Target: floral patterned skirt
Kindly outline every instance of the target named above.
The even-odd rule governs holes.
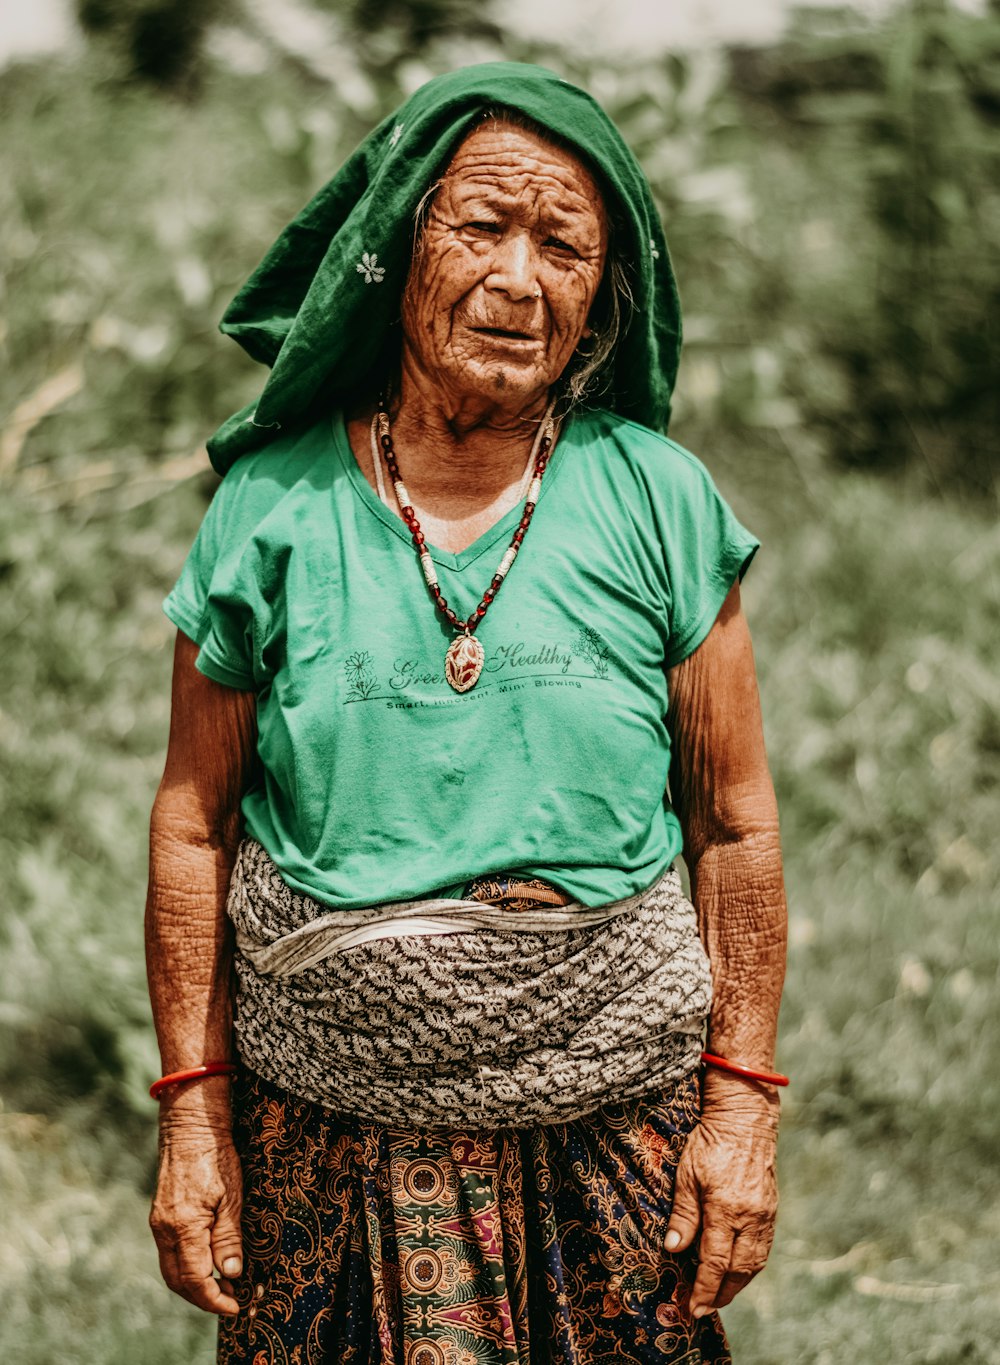
[[[244,1071],[234,1083],[235,1135],[244,1170],[244,1274],[235,1282],[241,1313],[220,1322],[219,1365],[640,1365],[730,1365],[731,1359],[717,1314],[693,1322],[687,1308],[697,1262],[692,1253],[670,1256],[663,1249],[676,1169],[687,1135],[699,1118],[696,1073],[658,1093],[603,1108],[574,1122],[529,1129],[460,1130],[384,1128],[323,1109]]]

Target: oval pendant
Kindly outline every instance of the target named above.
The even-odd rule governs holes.
[[[464,693],[474,687],[481,674],[485,659],[485,652],[480,642],[473,635],[462,635],[453,640],[446,653],[445,662],[445,677],[450,686],[459,693]]]

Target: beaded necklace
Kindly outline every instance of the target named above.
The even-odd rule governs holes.
[[[493,577],[472,614],[464,621],[458,617],[441,592],[434,563],[426,547],[426,540],[399,471],[385,399],[380,400],[373,424],[401,513],[417,552],[425,581],[438,609],[458,633],[445,652],[445,679],[456,692],[463,693],[474,687],[480,677],[485,660],[485,650],[474,634],[514,563],[537,504],[543,476],[552,452],[555,435],[552,415],[554,403],[549,405],[530,455],[524,478],[529,479],[521,519]],[[376,463],[376,478],[380,494],[382,490],[380,463]]]

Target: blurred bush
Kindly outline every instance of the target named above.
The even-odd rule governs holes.
[[[939,488],[956,488],[995,500],[1000,472],[1000,385],[996,383],[1000,332],[1000,19],[995,10],[981,17],[959,12],[944,0],[911,0],[870,30],[815,11],[801,10],[788,38],[773,49],[731,53],[730,84],[760,155],[754,157],[767,218],[785,217],[783,276],[774,298],[779,315],[808,329],[801,352],[787,357],[787,390],[832,457],[848,465],[880,468],[914,466]]]
[[[209,28],[226,14],[227,0],[75,0],[76,18],[83,32],[93,41],[107,45],[118,58],[127,74],[165,88],[194,88],[201,74],[204,40]]]

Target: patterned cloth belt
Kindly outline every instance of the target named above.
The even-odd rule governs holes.
[[[261,844],[248,837],[240,845],[229,892],[228,913],[236,931],[236,1037],[239,1054],[252,1070],[304,1099],[390,1127],[521,1127],[568,1121],[675,1081],[697,1066],[711,994],[709,965],[697,932],[695,913],[673,869],[643,893],[602,907],[490,904],[472,900],[436,900],[383,904],[366,910],[336,911],[290,888]]]

